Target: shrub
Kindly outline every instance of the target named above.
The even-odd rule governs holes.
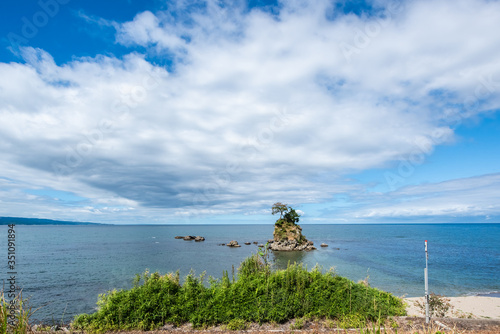
[[[453,309],[453,307],[450,303],[450,299],[443,296],[432,293],[429,296],[429,312],[431,316],[441,317],[445,317],[449,310]],[[422,314],[425,315],[425,300],[421,302],[415,300],[415,305],[420,308]]]
[[[230,330],[246,330],[248,327],[248,325],[245,320],[239,319],[231,319],[227,325],[227,328]]]
[[[256,254],[242,262],[238,270],[238,278],[230,280],[226,271],[221,279],[209,278],[207,286],[203,284],[203,275],[198,278],[191,274],[186,277],[182,286],[173,274],[161,276],[157,273],[142,275],[142,284],[138,281],[131,290],[116,291],[100,296],[98,312],[88,315],[84,314],[76,317],[73,322],[73,328],[99,332],[132,329],[152,330],[162,326],[166,323],[179,324],[190,322],[197,328],[221,324],[236,328],[250,322],[283,323],[292,319],[299,319],[305,316],[332,319],[342,319],[346,323],[362,323],[366,320],[375,320],[393,315],[405,315],[405,308],[402,301],[388,293],[356,283],[335,274],[331,271],[324,273],[317,267],[310,272],[300,264],[289,265],[285,270],[270,270]],[[301,320],[297,320],[297,327]]]
[[[305,322],[304,318],[297,318],[294,323],[289,327],[292,329],[302,329],[304,327],[305,323]]]

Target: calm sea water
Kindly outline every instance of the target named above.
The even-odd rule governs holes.
[[[244,258],[257,251],[257,245],[244,246],[245,241],[264,243],[272,236],[273,225],[133,226],[23,226],[17,225],[17,283],[34,308],[42,307],[33,315],[35,319],[46,321],[69,321],[76,314],[94,312],[98,294],[114,289],[130,288],[135,273],[142,273],[147,269],[164,273],[180,270],[181,278],[192,270],[198,275],[204,271],[214,277],[221,277],[224,270],[231,272]],[[500,292],[500,224],[466,224],[392,225],[302,225],[304,235],[319,247],[314,252],[274,253],[276,267],[284,267],[289,262],[302,262],[311,268],[318,264],[325,270],[335,267],[336,273],[356,281],[369,277],[370,285],[402,296],[420,296],[424,294],[423,272],[425,265],[424,240],[429,241],[429,285],[432,292],[449,296]],[[4,259],[2,279],[5,285],[7,277],[7,226],[0,226],[0,244]],[[173,239],[177,235],[203,235],[207,241],[199,243]],[[231,248],[217,245],[236,239],[242,248]],[[328,243],[328,248],[319,248],[321,242]]]

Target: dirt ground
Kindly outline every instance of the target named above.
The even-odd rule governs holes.
[[[376,326],[370,326],[366,329],[347,329],[339,328],[334,324],[321,321],[319,322],[305,322],[301,329],[294,329],[295,320],[284,324],[250,324],[246,330],[234,331],[228,330],[225,326],[221,326],[198,330],[193,329],[189,323],[180,327],[175,327],[168,325],[156,331],[127,331],[115,332],[115,334],[165,334],[169,333],[176,334],[192,333],[199,334],[245,333],[250,333],[254,334],[267,333],[353,333],[374,334],[379,333],[396,334],[426,334],[445,333],[470,334],[474,333],[481,334],[500,334],[500,320],[480,319],[440,318],[431,319],[431,324],[425,324],[425,318],[421,317],[395,317],[384,326],[380,327]]]

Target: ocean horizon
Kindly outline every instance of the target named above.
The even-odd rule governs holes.
[[[211,225],[16,225],[16,252],[17,284],[34,309],[38,309],[32,318],[43,322],[58,321],[69,322],[75,314],[95,312],[98,295],[113,289],[129,289],[135,276],[146,271],[165,273],[179,271],[182,279],[190,272],[220,278],[225,270],[236,275],[239,262],[257,251],[257,244],[245,245],[244,242],[256,242],[263,244],[272,237],[274,224],[236,225]],[[319,265],[324,272],[333,268],[336,273],[355,281],[367,279],[370,285],[398,296],[415,297],[424,295],[424,272],[425,262],[424,241],[429,240],[429,288],[433,293],[449,296],[482,295],[498,296],[500,291],[500,243],[500,224],[390,224],[302,224],[303,233],[319,249],[309,252],[273,252],[271,258],[276,268],[284,268],[288,263],[301,262],[310,269]],[[186,241],[173,238],[178,235],[200,235],[207,239],[202,242]],[[236,239],[242,247],[232,248],[219,245]],[[7,226],[0,228],[0,240],[7,240]],[[322,242],[328,244],[327,248],[319,247]],[[8,277],[3,275],[4,287]]]

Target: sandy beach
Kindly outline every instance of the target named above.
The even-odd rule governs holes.
[[[451,306],[449,311],[447,312],[446,317],[455,318],[467,318],[471,317],[475,319],[500,319],[500,298],[495,297],[475,296],[467,296],[465,297],[445,297],[448,299]],[[415,305],[415,301],[423,302],[424,298],[422,297],[417,297],[413,298],[404,298],[408,305],[407,311],[409,316],[423,316],[421,309]]]

